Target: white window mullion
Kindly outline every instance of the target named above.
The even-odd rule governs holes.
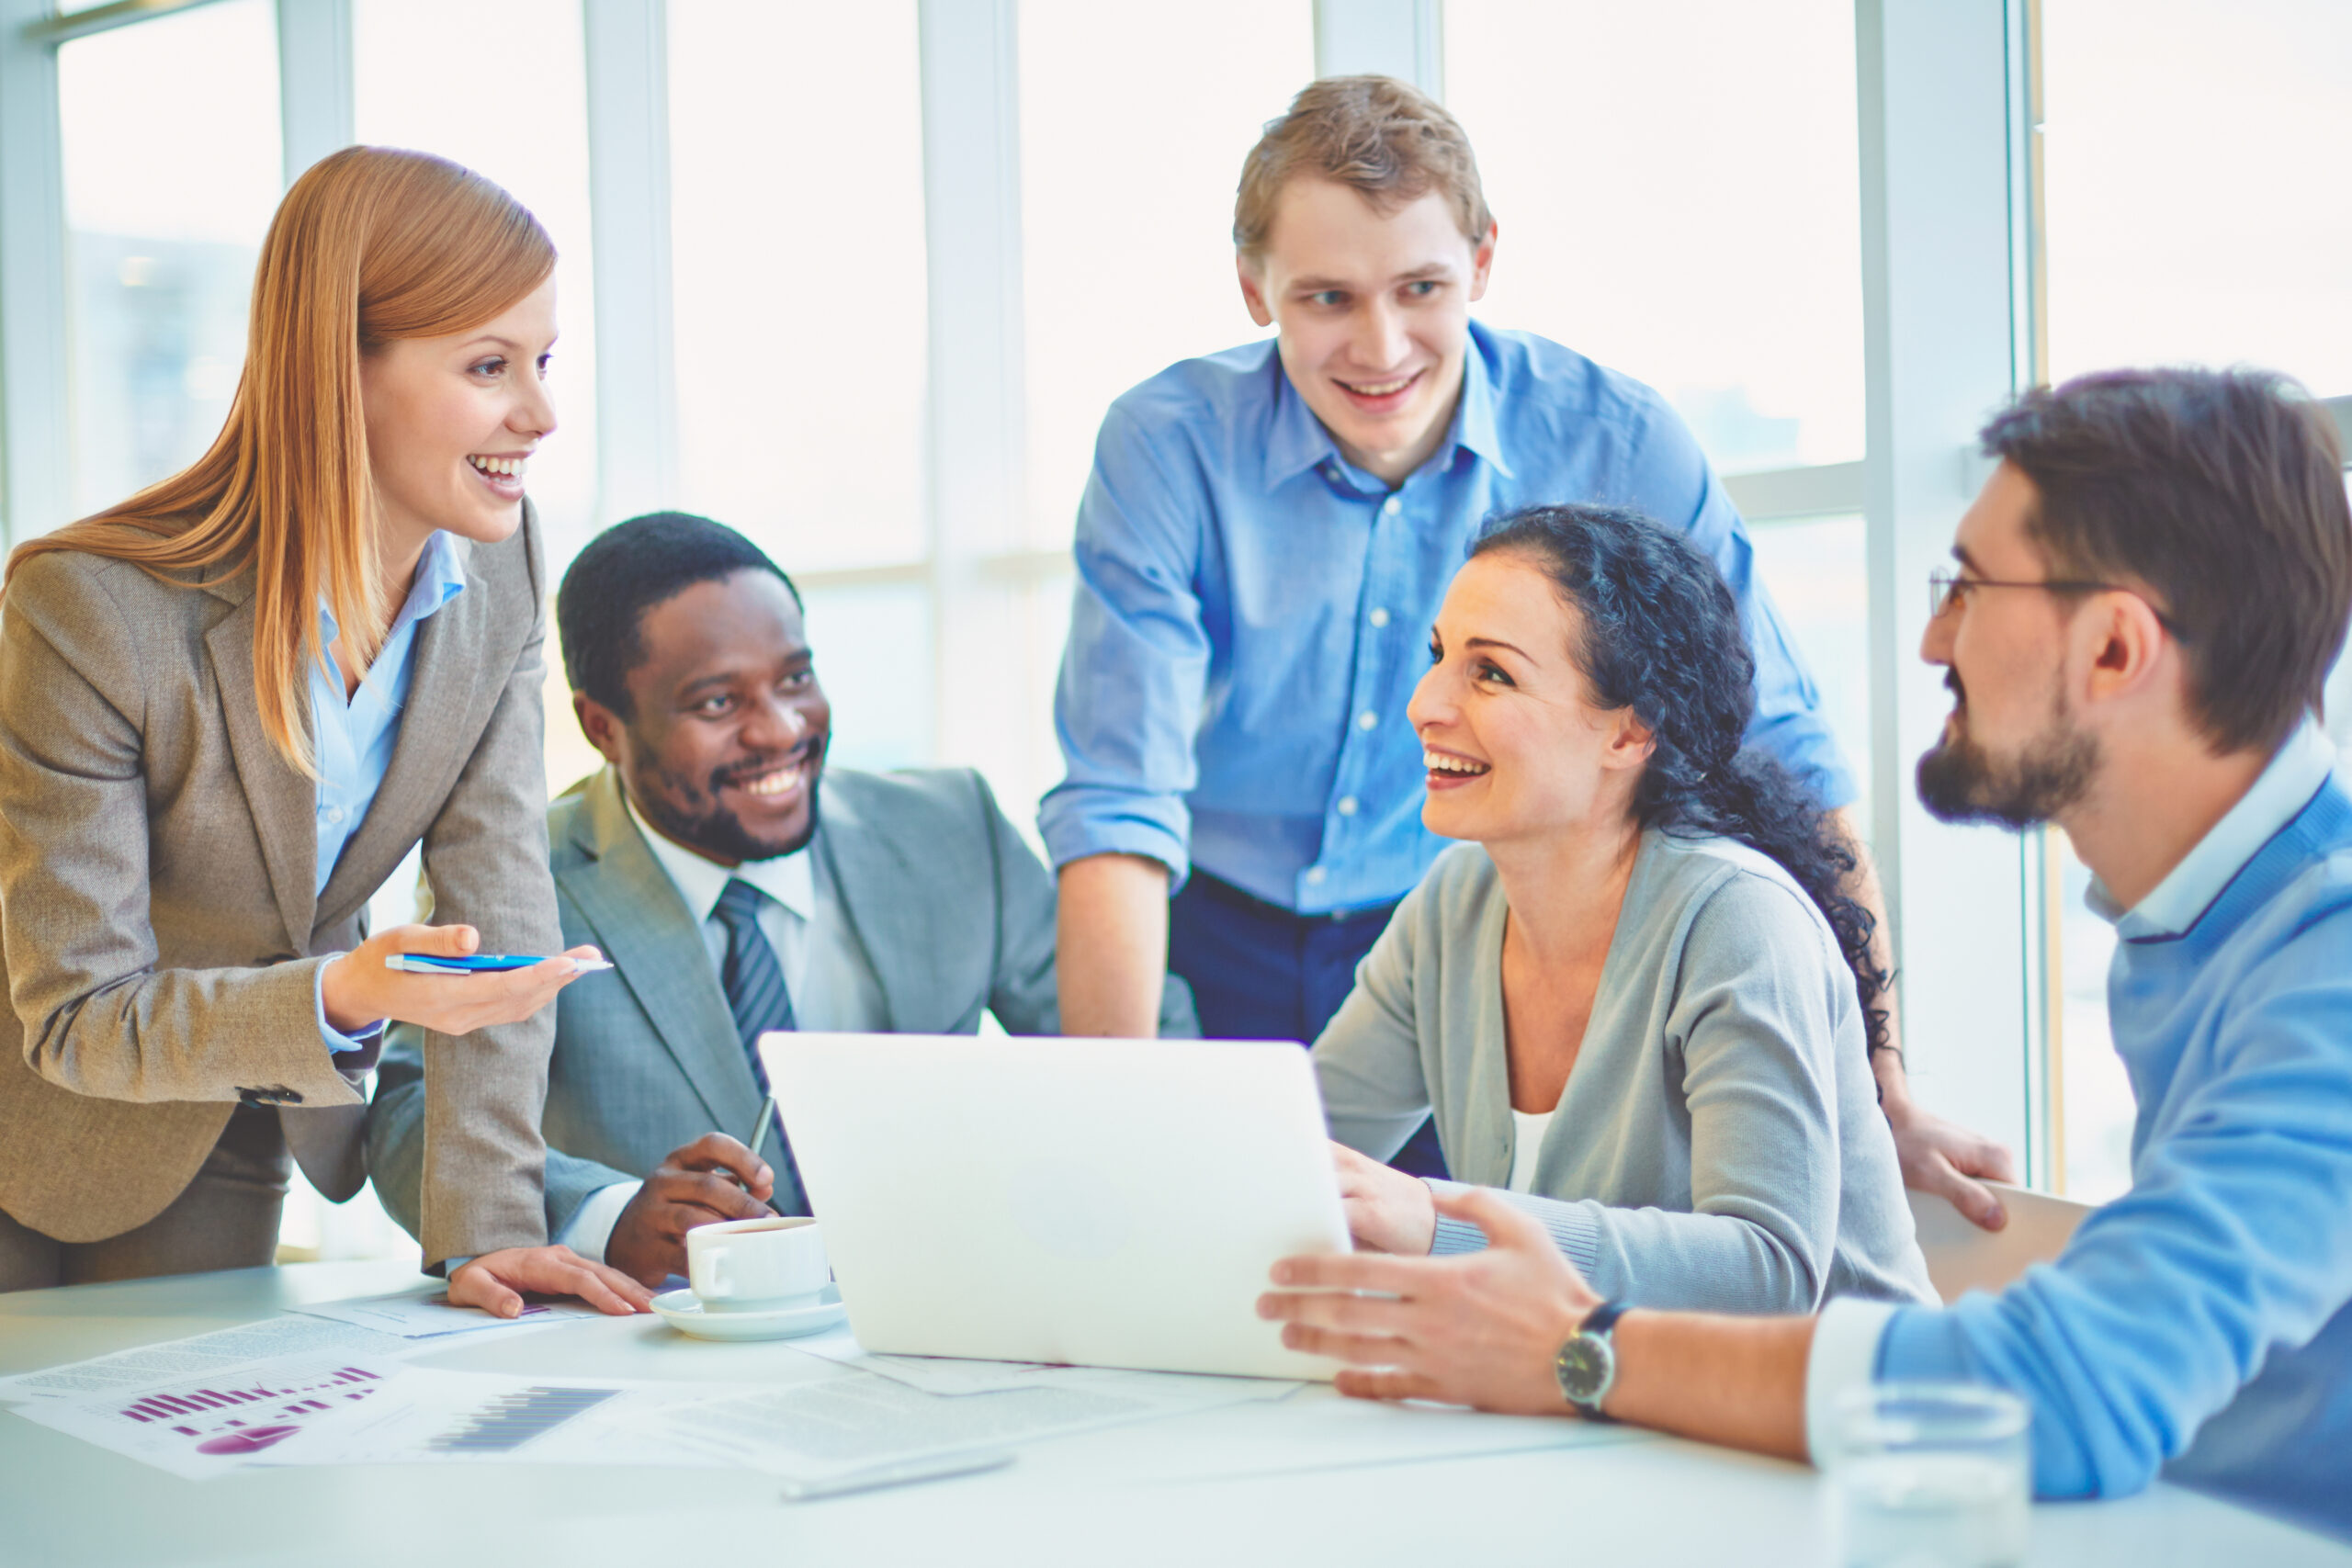
[[[67,397],[66,259],[56,53],[54,44],[30,31],[51,17],[49,0],[0,0],[0,144],[7,152],[0,161],[0,537],[10,545],[71,520],[71,417]]]
[[[354,142],[355,129],[352,0],[277,0],[282,136],[286,184],[289,186],[312,163]]]
[[[1444,96],[1442,0],[1314,0],[1316,70],[1318,76],[1375,73],[1408,81],[1442,102]]]
[[[2018,839],[1993,828],[1952,828],[1928,818],[1910,785],[1914,761],[1937,739],[1951,702],[1939,672],[1918,660],[1928,570],[1944,562],[1977,466],[1955,461],[1984,418],[2013,391],[2007,25],[2002,0],[1857,0],[1868,441],[1864,487],[1871,592],[1871,766],[1877,859],[1895,929],[1907,1058],[1926,1100],[1938,1111],[2019,1148],[2027,1146],[2030,993],[2025,982],[2025,857]]]
[[[1017,10],[1015,0],[922,0],[919,7],[929,317],[926,506],[934,634],[934,756],[979,767],[1001,781],[1021,776],[1021,742],[1029,727],[1007,714],[1006,651],[1018,647],[1018,598],[982,569],[984,560],[1014,548],[1023,536],[1025,503],[1026,421]],[[1028,803],[1009,800],[1007,808],[1019,818]]]
[[[591,242],[594,257],[599,526],[676,503],[679,482],[673,342],[666,7],[663,0],[582,0],[590,175]]]

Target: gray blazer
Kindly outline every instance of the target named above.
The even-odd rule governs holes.
[[[1888,1127],[1878,1107],[1853,981],[1825,918],[1780,864],[1734,840],[1681,839],[1653,831],[1644,835],[1578,1056],[1543,1144],[1530,1197],[1513,1200],[1541,1217],[1598,1292],[1645,1306],[1754,1313],[1813,1311],[1833,1293],[1932,1303]],[[1467,843],[1442,853],[1359,968],[1357,985],[1313,1049],[1333,1138],[1376,1158],[1389,1158],[1432,1108],[1450,1169],[1466,1182],[1499,1188],[1510,1179],[1514,1150],[1500,970],[1508,903],[1484,848]],[[1435,1251],[1482,1245],[1476,1228],[1442,1219]]]
[[[324,956],[362,940],[366,901],[418,840],[443,919],[478,925],[485,951],[551,951],[559,932],[543,840],[542,707],[545,571],[537,520],[527,507],[515,537],[469,551],[465,590],[419,627],[408,707],[381,790],[324,886],[316,886],[315,784],[281,758],[263,733],[255,703],[250,572],[165,582],[132,565],[82,553],[54,553],[28,560],[8,588],[0,626],[0,939],[10,1005],[0,1019],[0,1211],[63,1242],[96,1241],[138,1226],[165,1208],[194,1177],[239,1101],[277,1106],[288,1143],[314,1185],[339,1200],[362,1185],[364,1055],[336,1061],[319,1035],[314,988]],[[425,1261],[544,1241],[538,1111],[553,1019],[424,1041],[434,1156],[421,1201]]]
[[[563,990],[544,1122],[548,1145],[546,1223],[554,1235],[598,1188],[645,1177],[670,1151],[713,1129],[744,1136],[763,1103],[697,923],[627,812],[615,773],[605,768],[547,810],[564,944],[595,943],[616,966]],[[832,768],[820,781],[820,824],[813,843],[884,995],[893,1032],[975,1033],[985,1010],[1013,1034],[1052,1034],[1059,1029],[1054,970],[1056,887],[1050,874],[1020,838],[976,772],[947,770],[875,774]],[[386,1046],[369,1126],[372,1170],[386,1208],[405,1225],[414,1223],[414,1178],[424,1150],[413,1031],[395,1030]],[[1161,1016],[1166,1033],[1195,1032],[1189,993],[1172,983]]]

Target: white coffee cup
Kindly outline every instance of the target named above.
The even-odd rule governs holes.
[[[704,1309],[714,1312],[769,1311],[812,1304],[831,1279],[820,1227],[811,1217],[758,1217],[701,1225],[686,1232],[689,1280]]]

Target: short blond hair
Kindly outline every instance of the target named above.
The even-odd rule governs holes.
[[[1408,83],[1378,74],[1320,78],[1298,92],[1284,114],[1265,125],[1261,140],[1246,157],[1236,199],[1233,237],[1239,253],[1255,257],[1267,243],[1281,190],[1295,176],[1319,177],[1346,185],[1383,211],[1394,211],[1436,189],[1445,197],[1462,231],[1475,247],[1494,226],[1468,139],[1457,121],[1435,101]]]

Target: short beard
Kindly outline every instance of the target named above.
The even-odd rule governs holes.
[[[1957,824],[1992,822],[2018,830],[2045,822],[2084,797],[2099,765],[2099,748],[2092,737],[2070,726],[2063,710],[2013,762],[2002,767],[1963,729],[1959,738],[1943,740],[1922,756],[1916,769],[1916,787],[1924,808],[1938,820]]]
[[[818,770],[807,784],[808,810],[804,829],[787,840],[769,841],[753,837],[735,813],[715,804],[710,810],[698,816],[673,808],[667,801],[658,797],[634,800],[641,814],[668,839],[695,848],[708,859],[737,863],[777,858],[804,849],[813,839],[819,824],[821,770]],[[716,796],[715,783],[709,796]]]

